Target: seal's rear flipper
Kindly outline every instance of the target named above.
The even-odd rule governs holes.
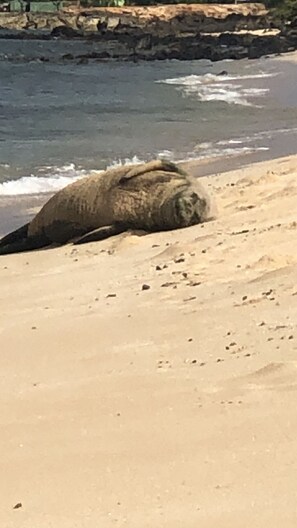
[[[12,232],[5,236],[0,240],[0,255],[3,255],[37,249],[50,245],[51,242],[44,236],[27,237],[29,223],[25,225]]]
[[[42,248],[50,245],[52,243],[43,236],[38,236],[34,237],[30,237],[2,245],[2,241],[0,241],[0,255],[4,255],[16,253],[21,252],[29,251]]]
[[[28,223],[3,237],[0,241],[0,248],[9,244],[26,239],[27,237],[28,228],[29,224]]]
[[[99,241],[121,233],[125,230],[124,228],[117,225],[112,225],[110,226],[105,226],[91,231],[79,238],[75,241],[74,242],[75,245],[90,242]]]

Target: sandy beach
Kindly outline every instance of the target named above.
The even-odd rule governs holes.
[[[297,375],[297,155],[250,165],[230,172],[202,178],[217,204],[217,218],[209,223],[182,230],[148,235],[129,233],[102,242],[76,247],[70,245],[53,249],[0,257],[1,407],[0,456],[1,460],[0,509],[0,526],[4,528],[105,528],[112,526],[135,528],[264,528],[296,527],[297,419],[296,403]]]

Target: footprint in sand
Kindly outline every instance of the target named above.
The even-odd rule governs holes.
[[[263,268],[262,269],[263,272],[255,278],[250,281],[250,283],[255,283],[278,278],[286,277],[287,281],[291,276],[293,285],[296,281],[296,277],[297,267],[296,263],[291,262],[293,263],[289,264],[285,264],[276,268],[271,270]]]
[[[297,390],[297,362],[293,361],[288,362],[273,362],[269,363],[263,367],[252,372],[247,375],[238,378],[230,383],[237,385],[240,389],[252,390],[281,391],[286,391]]]
[[[154,260],[163,262],[165,258],[168,262],[168,260],[177,261],[181,256],[182,258],[189,257],[193,257],[197,252],[200,253],[200,252],[205,253],[206,251],[204,245],[199,245],[200,242],[204,242],[211,239],[215,238],[217,235],[217,233],[211,233],[209,234],[197,236],[188,243],[175,242],[171,244],[167,247],[156,254],[153,258]],[[201,227],[204,227],[204,224],[200,224],[200,228]],[[192,226],[197,228],[198,226]]]
[[[187,244],[173,243],[165,249],[158,253],[153,257],[153,260],[159,261],[163,262],[165,260],[163,259],[175,261],[176,259],[183,258],[184,258],[187,253],[187,255],[191,253],[195,250],[198,249],[193,245],[195,244]]]
[[[275,199],[284,198],[288,196],[289,197],[293,196],[297,194],[297,190],[296,186],[289,185],[285,187],[268,195],[266,195],[266,201],[270,201]]]
[[[267,173],[262,175],[258,178],[252,177],[248,177],[248,176],[241,179],[237,184],[238,187],[249,187],[255,185],[267,184],[268,183],[273,182],[279,179],[278,175],[272,171],[267,171]]]
[[[133,231],[128,231],[121,234],[117,236],[112,238],[109,243],[110,247],[114,253],[116,253],[134,246],[140,244],[143,236],[147,235],[146,231],[137,230]]]
[[[230,378],[225,381],[222,385],[206,387],[202,392],[206,395],[216,395],[218,399],[215,403],[227,402],[237,402],[235,401],[246,402],[259,401],[259,397],[263,398],[264,393],[268,394],[271,392],[289,392],[297,390],[297,361],[288,362],[272,362],[259,369],[253,371],[246,375]],[[261,391],[261,396],[258,395]]]
[[[296,262],[296,258],[291,255],[272,255],[266,254],[261,256],[258,260],[246,266],[247,269],[256,269],[265,270],[278,269],[283,268]]]

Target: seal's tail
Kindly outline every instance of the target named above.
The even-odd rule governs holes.
[[[0,255],[3,255],[20,252],[27,251],[40,248],[46,246],[49,242],[43,236],[33,237],[28,237],[28,230],[29,222],[21,227],[3,237],[0,241]]]

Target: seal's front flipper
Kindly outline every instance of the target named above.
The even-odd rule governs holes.
[[[74,242],[75,245],[89,242],[100,241],[115,235],[122,233],[125,229],[117,225],[113,225],[109,226],[105,226],[91,231],[79,238]]]
[[[2,240],[1,242],[0,251],[0,255],[4,255],[22,252],[29,251],[42,248],[50,245],[52,243],[46,237],[42,236],[37,236],[35,237],[30,237],[2,245]]]

